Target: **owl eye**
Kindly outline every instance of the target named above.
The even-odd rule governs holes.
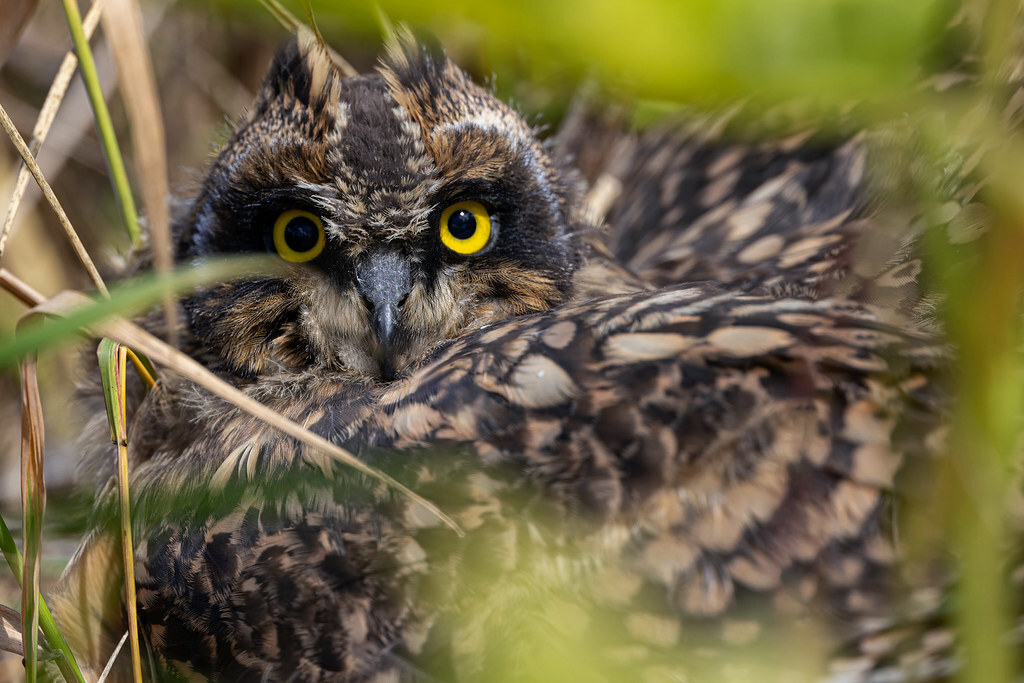
[[[492,232],[491,218],[488,211],[481,203],[474,201],[461,201],[449,206],[442,212],[440,220],[440,236],[443,244],[456,253],[467,255],[478,253],[488,246]]]
[[[311,260],[321,253],[325,244],[325,232],[320,218],[309,212],[297,209],[282,212],[275,221],[273,232],[273,243],[278,254],[283,258],[292,262],[303,262]]]

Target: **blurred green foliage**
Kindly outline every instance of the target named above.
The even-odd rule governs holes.
[[[641,99],[685,101],[723,101],[755,95],[770,101],[809,96],[835,101],[869,98],[902,98],[914,84],[923,57],[933,50],[951,13],[949,3],[932,0],[776,0],[768,3],[761,0],[638,0],[630,3],[581,0],[510,2],[383,0],[379,3],[314,0],[312,10],[327,39],[349,32],[365,35],[380,31],[380,11],[393,23],[408,23],[421,33],[434,34],[449,51],[470,48],[481,65],[500,74],[526,66],[541,83],[557,84],[586,74]],[[227,12],[238,16],[262,11],[245,0],[219,0]],[[344,55],[346,45],[335,43]]]
[[[27,323],[18,334],[0,337],[0,369],[14,364],[21,358],[29,354],[52,348],[101,323],[112,316],[132,316],[151,307],[169,291],[176,293],[186,292],[202,284],[222,280],[233,276],[276,272],[281,267],[278,262],[263,256],[245,256],[208,261],[202,264],[187,264],[165,275],[149,273],[134,279],[123,281],[113,288],[109,298],[101,298],[94,303],[74,310],[64,317]]]

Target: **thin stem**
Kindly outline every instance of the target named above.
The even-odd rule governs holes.
[[[68,51],[52,83],[39,113],[32,135],[29,147],[34,157],[38,154],[52,126],[78,64],[78,60],[73,51]],[[19,171],[3,225],[0,229],[0,258],[3,252],[31,174],[27,166],[23,163]],[[99,21],[102,0],[94,0],[84,22],[84,29],[87,39],[91,37]]]
[[[0,267],[0,286],[14,296],[25,305],[30,308],[39,305],[45,301],[45,297],[29,285],[5,268]]]
[[[66,233],[74,251],[96,287],[105,296],[109,296],[108,291],[99,273],[49,184],[44,177],[34,157],[4,108],[0,105],[0,123],[17,149],[23,160],[39,186]]]
[[[116,446],[117,454],[118,489],[120,506],[120,522],[122,553],[125,575],[125,602],[128,613],[129,641],[134,680],[141,683],[141,660],[137,627],[134,561],[134,546],[131,529],[128,461],[128,445],[125,388],[128,355],[129,351],[127,347],[107,339],[102,339],[98,351],[99,363],[103,379],[103,386],[111,439]]]
[[[110,171],[112,181],[124,224],[133,245],[137,247],[141,244],[141,234],[138,222],[136,209],[123,160],[89,46],[84,31],[76,0],[63,0],[64,7],[75,50],[78,54],[80,71],[90,100]]]
[[[86,682],[69,645],[57,626],[49,609],[44,599],[40,595],[39,604],[39,624],[44,636],[52,649],[57,650],[60,654],[56,662],[66,681]],[[22,577],[22,559],[14,540],[1,514],[0,517],[0,551],[4,556],[11,571],[20,586]]]

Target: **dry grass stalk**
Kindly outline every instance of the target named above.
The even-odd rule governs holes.
[[[167,169],[165,129],[144,30],[140,8],[135,0],[107,0],[107,10],[103,14],[104,31],[118,66],[120,90],[131,122],[132,140],[139,186],[147,219],[155,269],[166,274],[173,268],[173,255],[168,204],[169,188]],[[173,294],[167,291],[164,301],[166,325],[171,344],[177,346],[177,317]]]
[[[285,28],[293,33],[312,32],[317,42],[329,55],[341,74],[346,77],[358,76],[359,72],[345,59],[325,42],[313,23],[311,12],[307,11],[312,29],[293,15],[277,0],[260,0],[269,13]]]
[[[19,656],[24,656],[24,651],[21,633],[21,615],[16,611],[0,604],[0,651],[9,652]]]
[[[47,94],[36,121],[29,146],[33,156],[37,156],[50,130],[77,68],[78,60],[73,50],[66,54]],[[0,259],[2,256],[31,174],[24,161],[19,169],[14,188],[3,225],[0,229]],[[99,21],[103,0],[94,0],[83,22],[86,37],[91,37]]]
[[[23,304],[29,307],[36,305],[46,299],[43,295],[5,268],[0,267],[0,286],[5,290],[16,298]]]
[[[110,656],[103,670],[96,683],[104,683],[112,672],[114,664],[120,652],[128,638],[129,632],[125,631]]]
[[[21,495],[22,499],[24,560],[22,570],[22,631],[27,681],[35,681],[38,656],[40,572],[42,521],[45,505],[45,487],[43,478],[44,442],[44,428],[42,408],[38,385],[36,360],[34,356],[22,361],[20,369],[22,392],[21,447]]]
[[[62,226],[77,257],[84,267],[96,288],[105,296],[110,295],[96,267],[77,234],[55,194],[43,175],[33,155],[5,110],[0,105],[0,123],[22,157],[24,162],[39,186]]]

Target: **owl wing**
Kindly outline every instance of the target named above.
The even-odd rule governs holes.
[[[563,129],[556,148],[564,155],[579,161],[597,192],[591,193],[608,225],[608,244],[618,260],[655,286],[705,281],[746,288],[781,286],[828,294],[824,285],[846,274],[849,246],[864,230],[864,218],[870,206],[865,174],[868,147],[864,135],[844,137],[809,127],[784,137],[751,134],[749,124],[737,124],[738,110],[711,115],[678,115],[675,120],[637,133],[624,132],[612,113],[604,116],[580,104]]]
[[[347,474],[256,420],[184,387],[195,409],[208,417],[184,452],[166,447],[136,469],[135,486],[139,523],[147,529],[139,551],[139,600],[149,637],[179,666],[232,673],[302,671],[303,678],[426,671],[445,679],[496,671],[530,672],[555,640],[536,633],[588,634],[583,643],[609,643],[605,653],[621,666],[660,665],[690,670],[698,659],[679,662],[684,644],[735,642],[736,615],[745,614],[747,627],[779,613],[823,617],[830,628],[849,631],[860,619],[888,614],[890,590],[883,571],[892,560],[890,490],[905,453],[923,450],[941,407],[928,375],[943,355],[925,336],[887,326],[871,308],[850,301],[781,299],[743,294],[702,285],[607,297],[493,325],[452,342],[411,377],[368,394],[339,379],[312,376],[300,390],[253,388],[261,399],[400,478],[457,520],[464,535],[454,533],[423,507]],[[155,501],[169,489],[188,497],[189,508],[161,511]]]

